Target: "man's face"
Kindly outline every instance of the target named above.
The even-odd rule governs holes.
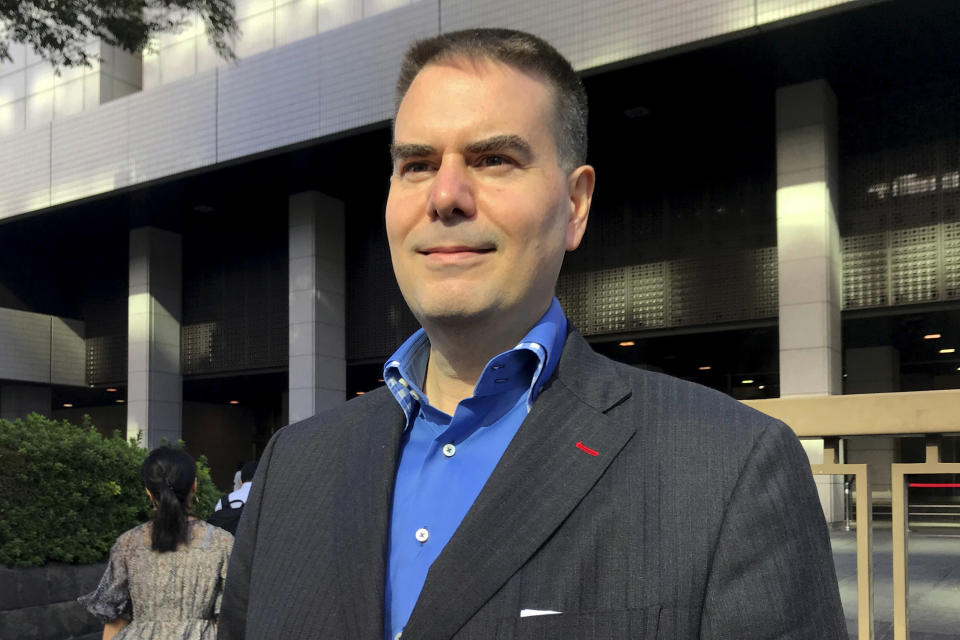
[[[564,253],[577,247],[585,227],[593,181],[592,168],[582,166],[568,176],[559,166],[556,142],[551,127],[554,116],[551,88],[538,78],[499,63],[480,60],[428,65],[417,75],[401,103],[395,120],[394,167],[386,209],[386,228],[396,277],[410,309],[422,324],[487,321],[527,330],[549,306]]]

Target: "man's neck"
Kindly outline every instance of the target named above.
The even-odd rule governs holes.
[[[453,415],[460,401],[471,396],[485,364],[489,358],[467,364],[462,360],[448,360],[448,354],[431,346],[431,351],[424,386],[424,391],[430,400],[431,405],[449,415]]]
[[[515,323],[512,328],[506,323],[500,323],[496,326],[485,325],[474,327],[459,326],[453,327],[424,326],[430,341],[430,355],[423,388],[432,406],[452,416],[461,401],[472,396],[476,385],[489,359],[516,346],[536,323],[543,313],[527,323]]]

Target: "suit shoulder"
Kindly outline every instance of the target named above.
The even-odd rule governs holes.
[[[611,361],[610,368],[630,389],[629,398],[611,410],[622,424],[630,424],[638,430],[634,449],[639,457],[645,457],[654,451],[656,459],[672,459],[684,462],[676,468],[694,476],[710,468],[710,481],[731,490],[745,469],[760,458],[777,460],[779,464],[798,469],[807,469],[808,462],[797,435],[783,422],[748,406],[724,393],[689,381]]]
[[[645,413],[656,415],[661,424],[678,426],[682,424],[700,425],[701,432],[722,434],[726,437],[733,435],[755,437],[764,432],[793,434],[792,430],[784,423],[743,403],[724,393],[691,381],[621,363],[605,358],[611,368],[611,372],[630,386],[632,397],[642,405]]]

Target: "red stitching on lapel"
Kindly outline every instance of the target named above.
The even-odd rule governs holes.
[[[578,441],[575,446],[579,449],[583,451],[592,456],[598,456],[599,452],[586,446],[580,441]]]

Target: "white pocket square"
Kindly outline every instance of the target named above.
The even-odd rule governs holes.
[[[538,616],[562,614],[563,613],[559,611],[549,610],[525,609],[520,610],[520,616],[521,618]]]

